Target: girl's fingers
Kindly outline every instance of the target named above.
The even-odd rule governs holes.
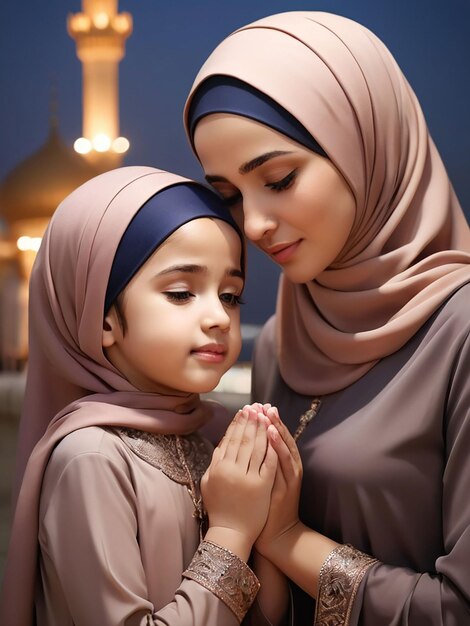
[[[257,413],[257,429],[253,449],[251,456],[249,469],[257,473],[260,473],[260,469],[265,459],[268,443],[267,428],[269,421],[262,413]]]
[[[236,463],[246,472],[249,469],[253,451],[256,445],[256,440],[258,429],[258,420],[256,411],[251,407],[244,407],[243,412],[247,414],[248,418],[246,424],[245,429],[240,440],[236,459]]]
[[[226,439],[225,444],[224,454],[221,458],[236,462],[238,452],[245,428],[248,421],[248,414],[244,408],[243,408],[237,417],[232,423],[233,427],[224,439]]]
[[[235,415],[233,419],[230,423],[225,433],[214,452],[218,449],[218,458],[223,458],[229,441],[237,423],[240,419],[242,414],[241,408]]]
[[[249,421],[250,409],[245,406],[236,420],[232,431],[227,439],[226,446],[223,459],[236,463],[242,441],[243,443],[245,439],[245,430]]]

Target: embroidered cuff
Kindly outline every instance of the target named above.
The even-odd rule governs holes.
[[[355,598],[360,584],[366,572],[377,560],[369,556],[346,543],[337,547],[329,554],[322,566],[320,572],[315,614],[314,626],[328,626],[332,624],[339,626],[348,626],[350,622],[350,617]]]
[[[183,576],[197,582],[210,591],[226,604],[234,613],[240,623],[253,602],[260,587],[260,583],[248,565],[232,552],[210,541],[203,540],[200,544],[187,570],[183,572]]]

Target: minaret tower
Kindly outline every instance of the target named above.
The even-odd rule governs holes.
[[[129,141],[119,135],[119,109],[118,66],[125,53],[125,41],[132,33],[132,17],[128,12],[118,13],[118,0],[82,0],[82,12],[68,16],[68,33],[76,41],[77,55],[83,65],[83,137],[77,139],[74,145],[75,150],[83,154],[99,170],[103,171],[120,165],[123,155],[129,147]]]

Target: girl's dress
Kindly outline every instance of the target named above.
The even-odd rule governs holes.
[[[103,626],[134,625],[235,626],[244,618],[260,586],[252,570],[236,556],[210,542],[201,541],[198,521],[193,515],[200,507],[197,484],[210,459],[210,447],[196,432],[211,420],[227,415],[219,404],[201,401],[197,394],[173,396],[139,392],[112,366],[103,353],[102,340],[105,293],[115,253],[128,224],[144,203],[165,188],[196,183],[149,166],[119,168],[90,180],[66,198],[53,215],[37,256],[30,284],[30,335],[27,385],[20,427],[14,516],[2,590],[0,617],[1,626]]]

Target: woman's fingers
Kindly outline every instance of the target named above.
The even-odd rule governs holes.
[[[270,443],[277,455],[281,471],[287,484],[301,476],[302,470],[302,466],[299,454],[293,455],[275,426],[271,424],[268,428],[268,435]]]
[[[297,463],[301,463],[300,457],[297,446],[291,434],[287,428],[280,419],[278,411],[276,407],[272,407],[267,411],[267,415],[279,434],[286,445],[290,453]]]
[[[272,480],[273,484],[277,478],[278,456],[275,450],[268,439],[264,460],[260,468],[260,474],[263,479]]]

